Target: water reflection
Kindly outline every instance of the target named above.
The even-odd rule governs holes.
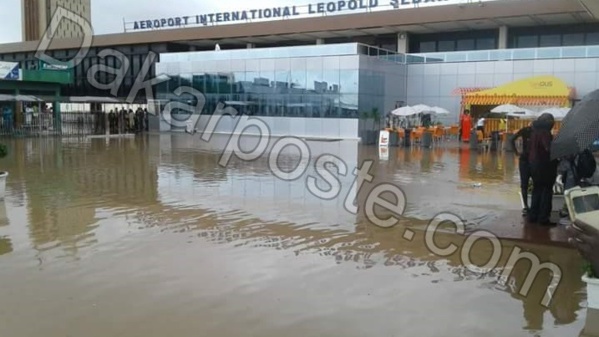
[[[119,141],[106,143],[102,140],[72,143],[49,139],[43,141],[29,140],[14,142],[12,153],[18,153],[26,147],[25,156],[16,157],[7,167],[13,177],[8,184],[9,198],[14,194],[13,187],[24,183],[28,212],[28,225],[33,246],[41,251],[59,246],[74,253],[79,245],[86,246],[96,242],[93,230],[97,228],[99,217],[98,211],[104,209],[130,211],[132,207],[154,202],[156,198],[156,166],[148,162],[147,141]]]
[[[578,292],[586,286],[583,283],[579,278],[580,272],[582,265],[576,258],[570,257],[564,258],[559,251],[547,251],[543,254],[543,258],[559,265],[565,279],[562,280],[559,285],[554,287],[555,291],[552,300],[552,304],[547,308],[541,305],[543,298],[546,294],[547,290],[547,286],[552,284],[552,275],[547,269],[537,275],[529,292],[524,295],[519,294],[522,289],[530,271],[531,266],[529,261],[521,261],[514,266],[509,290],[514,298],[522,301],[525,321],[524,329],[536,331],[541,331],[546,324],[544,324],[548,317],[545,315],[548,311],[554,319],[548,324],[561,325],[573,323],[578,317],[578,312],[581,308],[580,304],[581,298]]]
[[[13,251],[12,243],[10,239],[8,238],[0,237],[0,255],[2,255],[10,253]]]
[[[582,327],[580,259],[574,250],[504,240],[498,271],[481,275],[464,267],[460,250],[443,258],[431,254],[425,245],[424,230],[428,220],[439,211],[448,209],[478,219],[478,227],[486,224],[481,212],[498,216],[520,208],[510,195],[518,189],[513,156],[486,154],[449,147],[429,149],[392,148],[388,161],[378,161],[378,150],[349,142],[310,142],[313,157],[329,152],[347,160],[348,171],[371,159],[373,180],[356,194],[349,190],[355,176],[340,177],[343,187],[338,199],[322,200],[307,192],[306,177],[317,172],[311,167],[297,180],[283,181],[273,176],[266,157],[246,163],[233,159],[227,167],[219,165],[222,138],[207,145],[194,136],[166,135],[127,139],[75,141],[23,139],[9,143],[11,156],[1,162],[10,173],[6,206],[10,226],[0,227],[1,278],[8,286],[0,288],[0,297],[9,304],[14,303],[20,319],[0,320],[12,335],[32,335],[43,330],[48,337],[62,335],[56,324],[113,336],[116,329],[126,329],[130,335],[160,336],[168,329],[153,322],[156,315],[176,321],[179,328],[192,332],[195,322],[180,317],[206,317],[206,330],[216,335],[237,335],[250,328],[262,336],[279,336],[282,328],[288,329],[287,335],[364,335],[367,328],[392,332],[407,328],[415,334],[433,335],[443,332],[421,322],[417,315],[425,312],[453,335],[523,335],[531,331],[575,335]],[[374,185],[390,181],[405,189],[409,201],[408,217],[391,230],[370,225],[361,210],[355,215],[345,209],[345,199],[362,203]],[[539,304],[552,277],[541,270],[528,297],[519,294],[529,274],[527,260],[516,264],[505,287],[496,280],[516,245],[562,267],[563,277],[548,309]],[[493,247],[482,239],[471,251],[472,264],[485,265]],[[435,235],[437,247],[463,246],[464,238],[449,231]],[[51,269],[33,273],[23,261],[41,258]],[[247,306],[257,308],[249,321],[234,321]],[[282,166],[293,167],[297,156],[290,150],[283,155]],[[41,314],[52,318],[52,324],[42,319],[26,325],[27,319]],[[40,291],[48,301],[33,311]],[[66,313],[71,305],[81,309],[75,318]],[[413,240],[403,239],[406,228],[415,231]],[[273,298],[286,298],[278,306],[267,301]],[[481,182],[482,188],[465,188],[473,181]],[[322,325],[323,317],[342,324]],[[145,303],[134,310],[126,303]],[[527,232],[533,242],[540,233]],[[96,311],[87,301],[100,304]],[[10,293],[33,294],[19,297]],[[16,215],[25,208],[25,217]]]
[[[516,174],[516,164],[517,158],[511,153],[504,153],[500,155],[488,152],[482,152],[463,147],[458,150],[460,161],[460,176],[465,180],[479,181],[484,180],[488,182],[499,183],[509,183],[513,182]]]
[[[588,309],[587,312],[586,322],[584,328],[580,333],[579,337],[590,337],[599,336],[599,310],[595,309]]]
[[[7,216],[6,209],[6,205],[4,201],[5,200],[0,200],[0,227],[4,227],[9,225],[10,223]]]

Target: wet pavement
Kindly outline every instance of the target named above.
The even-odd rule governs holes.
[[[582,261],[576,252],[563,243],[561,228],[547,230],[523,226],[519,209],[517,159],[511,154],[480,153],[448,143],[431,150],[392,148],[388,160],[380,160],[377,148],[350,142],[308,142],[311,162],[325,153],[341,158],[347,166],[347,176],[337,176],[342,190],[328,201],[311,194],[306,184],[318,171],[309,165],[305,173],[286,182],[272,174],[267,155],[247,161],[233,159],[222,167],[219,163],[228,138],[216,136],[207,144],[197,135],[153,135],[126,139],[21,139],[8,142],[10,153],[0,164],[9,174],[6,201],[0,204],[0,325],[5,336],[264,336],[531,336],[579,336],[585,324],[585,285],[580,281]],[[382,183],[393,183],[405,193],[407,205],[400,223],[392,228],[374,227],[360,206],[354,215],[346,201],[355,199],[362,206],[369,192]],[[426,231],[431,219],[440,214],[457,216],[465,221],[467,233],[485,230],[503,238],[499,247],[493,247],[489,241],[457,234],[452,226],[441,226],[432,242]],[[549,271],[541,270],[526,293],[530,262],[523,260],[512,266],[509,262],[517,252],[533,253],[541,262],[551,262],[561,269],[561,279],[553,279]],[[372,181],[353,191],[354,168],[372,161]],[[296,166],[298,154],[291,146],[275,161],[283,172]],[[498,261],[494,271],[481,268],[496,252]],[[245,137],[239,144],[248,152],[258,140]],[[550,283],[554,288],[548,308],[541,304]],[[387,210],[375,209],[380,217],[394,215]],[[440,254],[452,244],[455,250]],[[328,187],[319,180],[322,191]]]

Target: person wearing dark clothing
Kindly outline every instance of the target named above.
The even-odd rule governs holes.
[[[428,128],[432,125],[431,116],[430,114],[426,114],[424,115],[423,115],[421,120],[422,122],[423,127]]]
[[[528,159],[530,164],[533,186],[532,201],[528,216],[529,222],[538,223],[544,225],[553,225],[550,221],[550,217],[552,209],[553,187],[555,183],[557,175],[557,161],[550,158],[551,143],[553,139],[551,132],[554,125],[554,117],[550,114],[543,114],[532,124],[532,131],[530,139],[530,146]]]
[[[149,131],[149,123],[148,125],[149,120],[148,113],[149,115],[147,108],[145,108],[144,107],[142,116],[143,122],[143,130],[145,131]]]
[[[143,111],[141,107],[139,108],[138,108],[135,114],[135,132],[139,132],[138,133],[143,131]]]
[[[521,129],[517,132],[512,140],[512,147],[516,153],[519,157],[519,166],[520,180],[521,194],[524,206],[523,215],[527,215],[529,209],[528,198],[528,194],[529,184],[531,177],[531,173],[530,164],[528,160],[530,149],[530,139],[532,131],[532,126],[530,125]],[[523,152],[519,153],[516,146],[516,141],[520,138],[522,138],[522,151]]]

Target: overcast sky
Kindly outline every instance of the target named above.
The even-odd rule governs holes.
[[[118,0],[92,0],[92,23],[95,34],[102,34],[123,32],[123,19],[129,21],[176,16],[194,15],[198,14],[232,10],[267,7],[275,5],[307,4],[320,1],[300,0],[261,0],[254,2],[246,2],[238,0]],[[21,41],[21,0],[0,0],[1,5],[0,16],[0,43],[17,42]],[[239,4],[245,4],[242,8]]]

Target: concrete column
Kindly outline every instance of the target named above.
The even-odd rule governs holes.
[[[53,110],[54,124],[54,130],[60,134],[62,134],[61,114],[60,103],[59,101],[55,101],[53,102],[53,106],[54,112]]]
[[[398,53],[407,54],[409,51],[409,37],[408,33],[404,32],[399,32],[397,35],[397,51]]]
[[[23,102],[18,101],[15,105],[15,110],[13,114],[13,126],[17,128],[20,128],[23,122]],[[20,93],[19,89],[15,89],[15,95],[20,95]]]
[[[501,26],[499,29],[498,49],[507,49],[508,47],[508,27],[506,26]]]
[[[255,44],[251,43],[247,43],[246,46],[247,49],[251,49],[255,48]]]
[[[316,43],[317,45],[321,45],[325,44],[324,39],[320,38],[316,40]]]

